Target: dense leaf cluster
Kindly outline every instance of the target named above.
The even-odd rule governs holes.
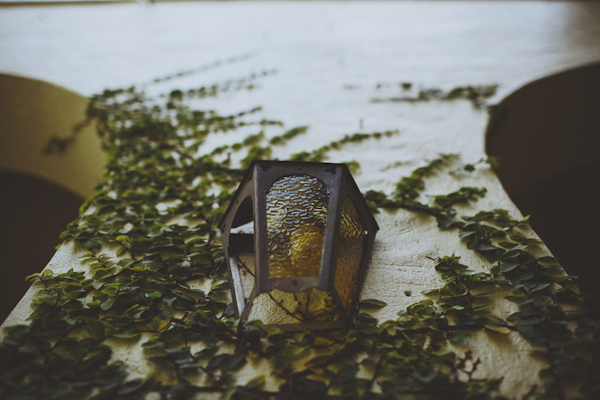
[[[397,187],[397,191],[390,196],[372,191],[366,192],[366,198],[377,207],[406,209],[424,212],[436,218],[439,228],[443,230],[458,229],[458,237],[467,247],[484,257],[492,266],[489,272],[477,272],[460,263],[458,257],[448,256],[438,259],[436,267],[445,282],[441,288],[428,290],[423,293],[433,296],[456,331],[461,341],[470,337],[468,331],[483,328],[505,334],[515,330],[533,344],[536,350],[532,354],[548,361],[548,366],[539,373],[548,380],[538,397],[564,399],[573,388],[579,388],[580,398],[596,398],[600,393],[600,386],[597,381],[599,356],[598,345],[600,322],[596,300],[588,294],[581,294],[574,282],[578,277],[567,275],[556,259],[548,256],[539,256],[540,240],[523,236],[529,231],[528,218],[512,219],[506,210],[481,211],[475,215],[458,218],[452,205],[475,200],[485,194],[485,189],[465,187],[447,195],[433,197],[433,204],[425,204],[415,201],[415,193],[423,189],[423,177],[448,160],[448,156],[443,156],[414,171],[410,177],[402,178]],[[516,303],[519,310],[503,318],[487,311],[494,301],[490,296],[500,291],[505,293],[504,299]],[[533,387],[530,396],[537,389]]]
[[[221,246],[216,226],[244,169],[253,159],[271,157],[271,150],[306,132],[308,127],[295,127],[267,140],[263,127],[283,125],[260,117],[260,107],[231,115],[190,108],[184,100],[208,94],[206,90],[174,91],[154,101],[136,88],[108,91],[91,99],[87,122],[95,120],[109,158],[104,178],[95,195],[82,206],[81,214],[60,237],[88,250],[82,257],[83,270],[57,273],[48,270],[30,277],[38,291],[29,325],[10,326],[0,349],[0,398],[13,399],[67,398],[142,399],[152,392],[164,399],[191,399],[211,393],[223,399],[402,399],[406,398],[491,399],[502,379],[477,379],[472,376],[481,362],[468,350],[458,351],[479,329],[504,334],[517,331],[537,346],[539,356],[549,359],[547,397],[564,398],[563,383],[577,377],[582,383],[582,396],[592,398],[598,391],[598,319],[562,268],[550,257],[537,258],[532,250],[539,242],[522,235],[528,220],[512,220],[506,211],[496,210],[458,219],[454,204],[465,204],[485,195],[485,189],[465,187],[446,195],[434,196],[430,203],[418,202],[428,176],[456,162],[456,156],[444,155],[402,178],[391,195],[370,190],[365,196],[373,209],[400,208],[433,216],[442,230],[457,229],[460,240],[494,264],[490,272],[474,272],[452,256],[435,259],[436,269],[441,275],[443,286],[426,292],[432,299],[419,302],[398,313],[398,319],[379,323],[367,310],[387,306],[377,299],[363,300],[353,327],[339,331],[286,333],[275,327],[267,331],[242,328],[232,314]],[[113,360],[115,346],[140,346],[148,363],[160,372],[132,379],[127,363]],[[345,145],[394,135],[395,131],[350,135],[314,151],[295,154],[292,159],[318,161]],[[257,127],[258,132],[237,143],[213,149],[205,146],[208,135],[228,132],[243,126]],[[520,310],[505,319],[489,311],[490,292],[507,291],[506,301],[516,302]],[[258,376],[245,383],[236,381],[237,373],[247,364],[269,364],[273,377]],[[211,86],[211,95],[230,88],[231,84]],[[268,389],[267,380],[275,378],[280,386],[274,391]],[[577,305],[571,313],[562,309],[561,301]],[[229,155],[239,153],[241,162],[235,166]],[[248,324],[260,328],[261,321]]]

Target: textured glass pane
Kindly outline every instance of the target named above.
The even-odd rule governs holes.
[[[364,233],[365,230],[362,224],[357,211],[351,200],[347,198],[343,201],[340,225],[340,238],[335,278],[335,288],[341,299],[344,308],[348,311],[352,299],[356,289],[356,282],[363,253]]]
[[[273,278],[296,277],[315,277],[319,275],[328,201],[328,195],[326,185],[319,179],[306,175],[292,175],[280,179],[273,184],[266,195],[267,209],[267,224],[269,267],[269,276]]]

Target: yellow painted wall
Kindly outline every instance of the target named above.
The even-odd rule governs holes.
[[[93,125],[85,128],[65,153],[58,155],[47,155],[42,152],[52,136],[62,137],[69,136],[74,126],[85,120],[85,112],[89,101],[83,96],[55,85],[37,80],[4,74],[0,74],[0,168],[45,179],[85,199],[94,193],[93,189],[102,176],[102,170],[106,160],[99,139],[94,133]]]

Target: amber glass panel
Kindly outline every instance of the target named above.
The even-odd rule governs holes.
[[[269,267],[269,277],[274,278],[301,277],[314,277],[319,275],[328,202],[328,195],[326,185],[319,179],[306,175],[292,175],[280,179],[273,183],[266,196],[266,203]]]
[[[352,201],[348,198],[343,201],[342,208],[340,226],[340,238],[337,261],[335,279],[335,288],[340,298],[345,309],[348,310],[356,289],[360,263],[362,259],[365,230],[357,211]]]

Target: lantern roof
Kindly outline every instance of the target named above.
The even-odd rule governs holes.
[[[357,192],[361,193],[347,165],[343,163],[330,163],[303,161],[291,161],[269,160],[253,160],[245,173],[225,212],[218,225],[221,229],[227,216],[233,207],[235,202],[234,200],[238,198],[245,184],[253,174],[255,169],[256,165],[275,166],[280,166],[288,168],[299,167],[312,167],[316,168],[331,167],[339,168],[346,172],[350,179],[346,183],[354,187]],[[363,216],[364,218],[368,218],[370,224],[375,227],[375,231],[380,229],[374,217],[370,211]],[[362,194],[357,200],[361,201],[361,206],[368,210],[369,208]]]

